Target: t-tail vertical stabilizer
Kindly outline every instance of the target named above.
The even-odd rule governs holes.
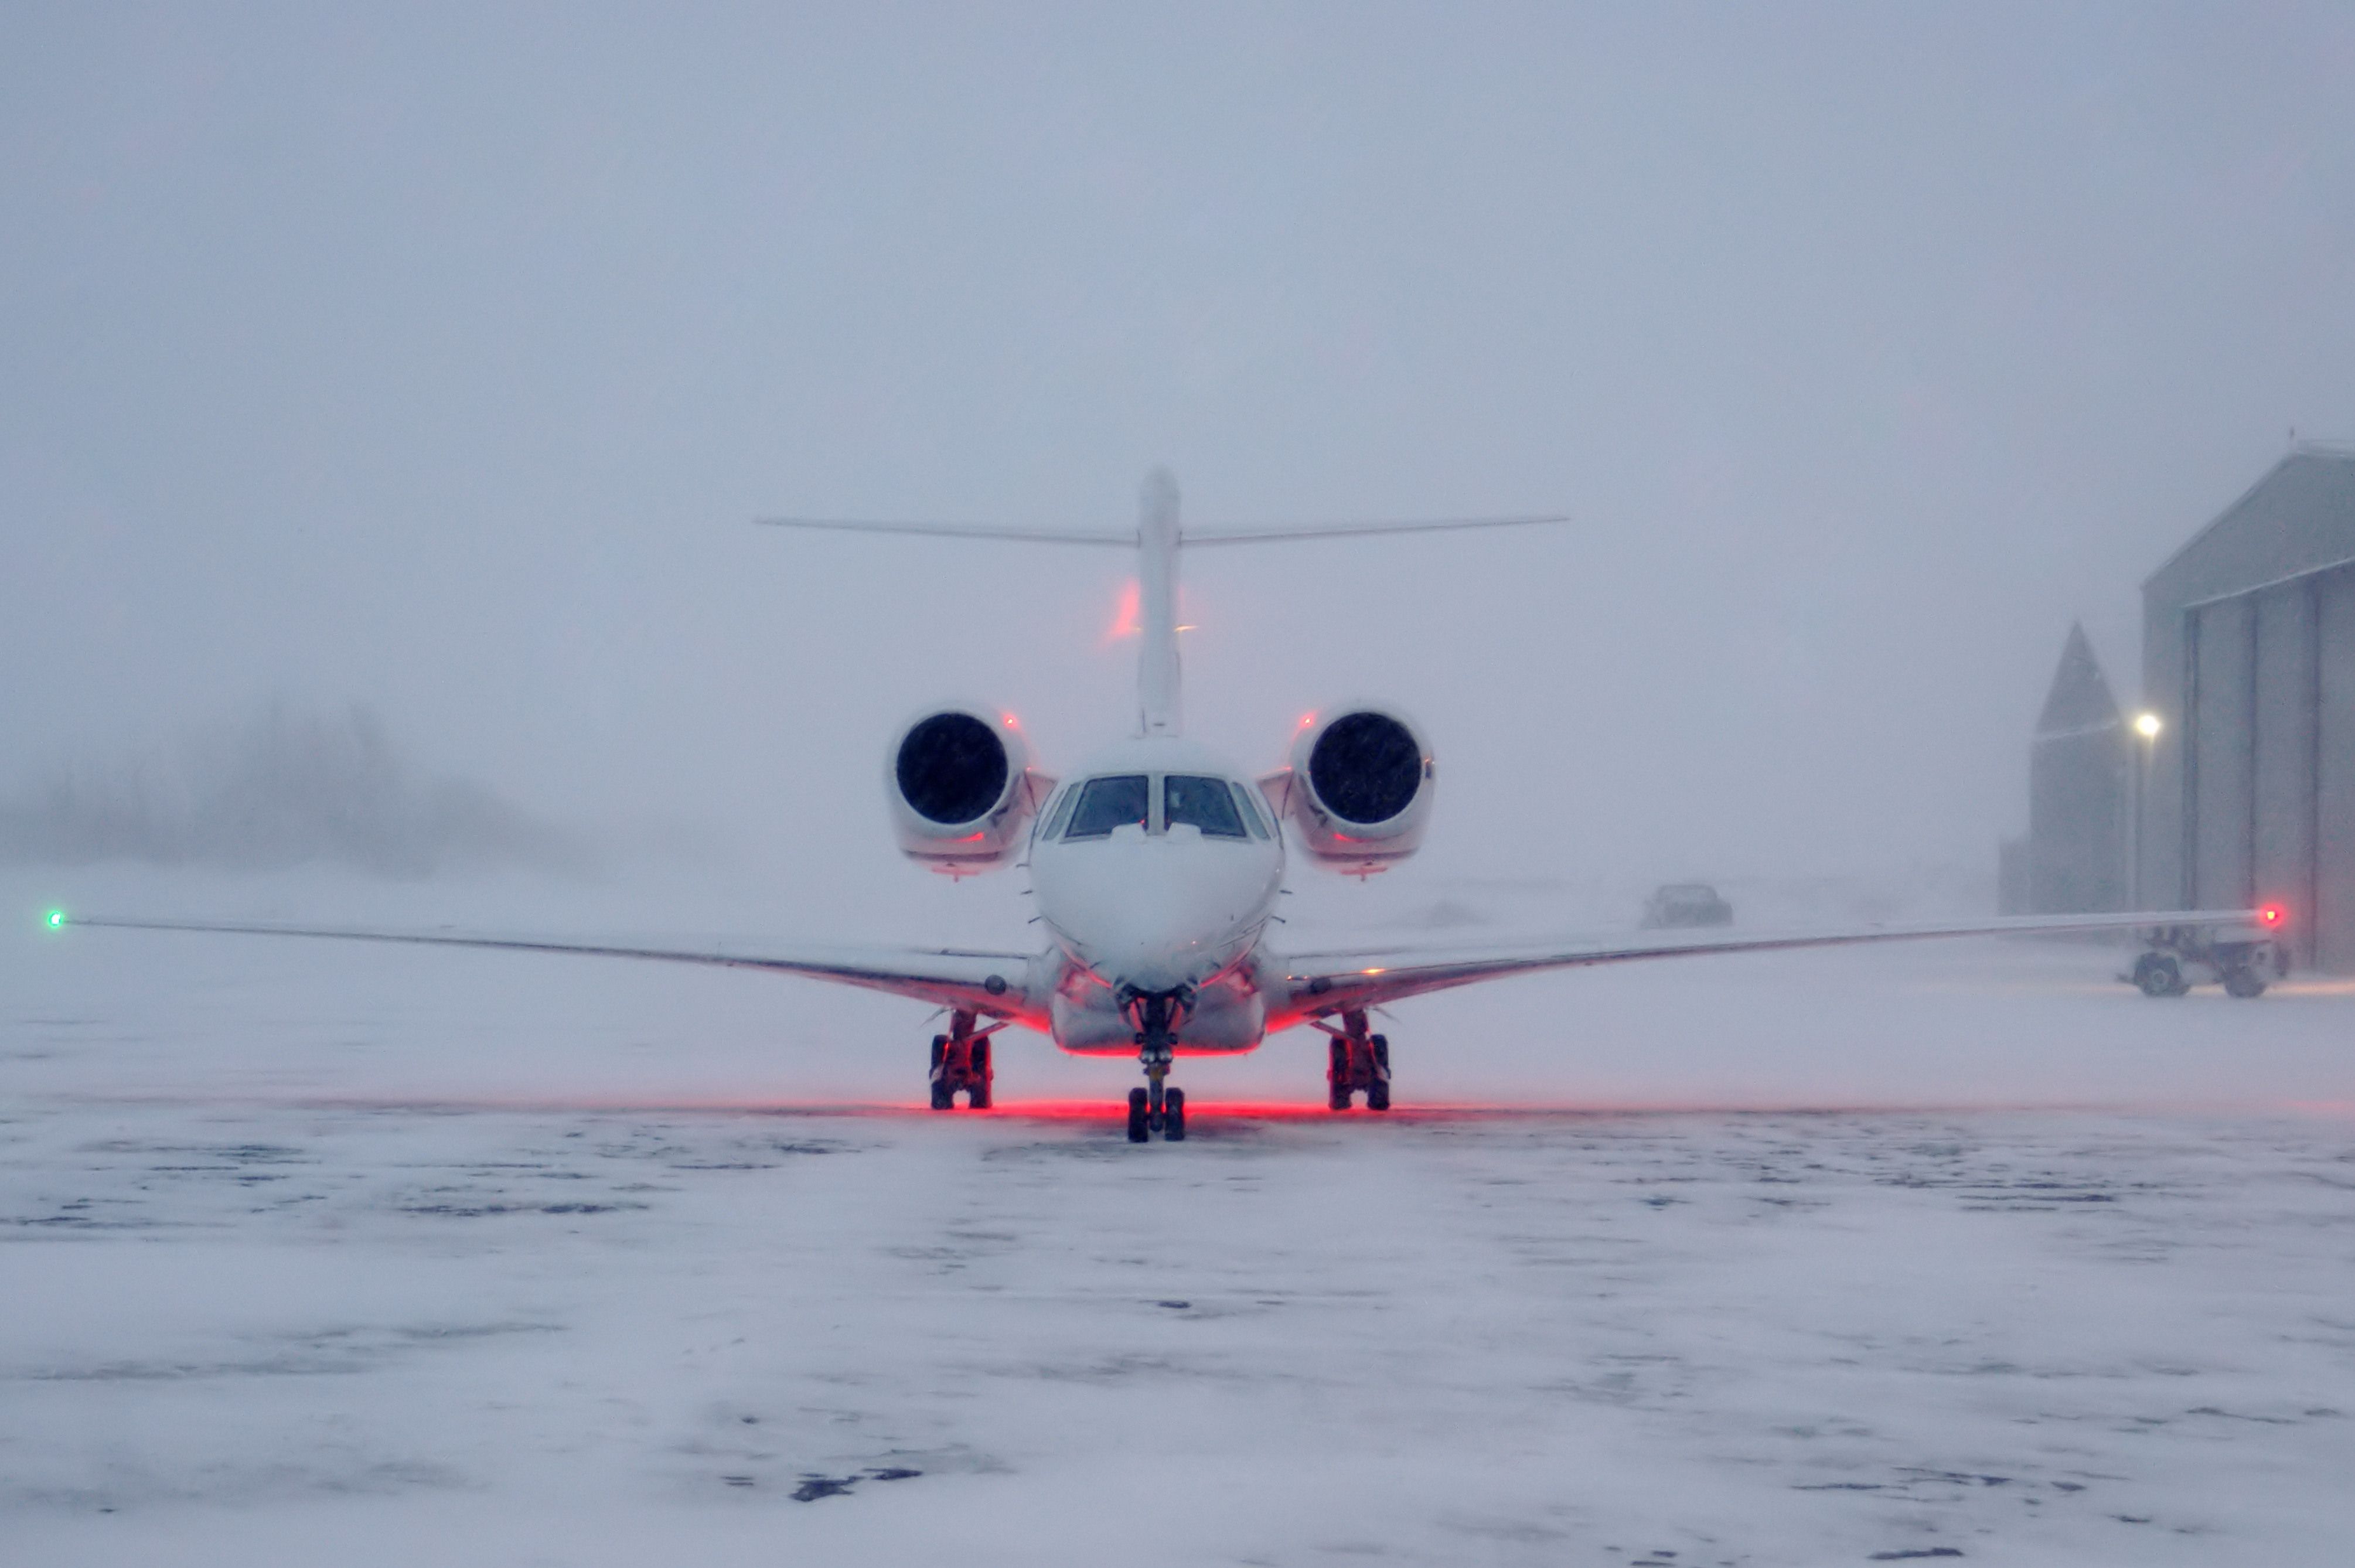
[[[1180,539],[1180,496],[1176,479],[1167,469],[1156,468],[1146,476],[1142,489],[1137,539],[1139,554],[1139,624],[1141,635],[1138,680],[1139,733],[1143,736],[1177,736],[1182,732],[1180,658],[1178,644],[1178,560]]]

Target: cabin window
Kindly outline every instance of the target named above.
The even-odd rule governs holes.
[[[1070,839],[1107,837],[1115,827],[1128,823],[1143,827],[1147,823],[1149,795],[1147,776],[1139,774],[1103,776],[1087,781],[1077,792],[1077,804],[1065,837]]]
[[[1191,824],[1206,837],[1241,838],[1247,835],[1237,805],[1226,781],[1215,777],[1173,774],[1167,776],[1164,788],[1164,816],[1168,827]]]

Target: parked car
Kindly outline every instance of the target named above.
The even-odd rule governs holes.
[[[1646,901],[1640,924],[1646,929],[1707,927],[1731,925],[1734,912],[1711,886],[1700,883],[1680,883],[1659,886]]]

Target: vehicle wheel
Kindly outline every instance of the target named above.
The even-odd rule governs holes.
[[[1341,1038],[1330,1038],[1328,1041],[1328,1108],[1335,1111],[1344,1111],[1351,1108],[1353,1098],[1348,1043]]]
[[[1127,1137],[1131,1143],[1145,1143],[1149,1136],[1147,1122],[1148,1110],[1146,1091],[1141,1087],[1130,1092],[1128,1104]]]
[[[2190,988],[2182,982],[2179,967],[2172,957],[2160,954],[2145,954],[2137,961],[2134,970],[2135,983],[2146,997],[2156,998],[2181,996]]]
[[[1165,1094],[1164,1135],[1166,1141],[1182,1141],[1186,1138],[1185,1097],[1183,1090],[1171,1088]]]
[[[993,1075],[990,1040],[984,1039],[973,1043],[970,1055],[971,1068],[968,1090],[968,1106],[975,1110],[991,1109]]]
[[[2222,986],[2230,997],[2244,999],[2261,997],[2267,987],[2267,981],[2247,966],[2237,966],[2226,972]]]
[[[1366,1109],[1376,1112],[1387,1112],[1391,1107],[1390,1085],[1386,1080],[1378,1080],[1366,1091]]]

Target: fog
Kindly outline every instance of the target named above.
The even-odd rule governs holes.
[[[244,723],[197,730],[168,752],[59,771],[14,801],[0,800],[0,861],[28,866],[77,866],[115,860],[265,872],[318,862],[382,877],[420,879],[443,872],[509,869],[579,875],[594,869],[592,856],[573,837],[465,779],[417,777],[373,714],[362,708],[327,718],[272,708]]]
[[[1272,766],[1302,710],[1349,696],[1400,702],[1432,731],[1443,760],[1437,823],[1413,878],[1920,878],[1991,889],[1995,841],[2024,822],[2025,741],[2071,621],[2082,617],[2122,696],[2138,685],[2137,583],[2301,436],[2355,438],[2355,22],[2343,7],[1912,6],[852,8],[13,6],[0,12],[0,713],[16,853],[68,859],[145,842],[160,859],[261,866],[314,854],[404,876],[503,866],[628,880],[648,845],[711,873],[774,879],[779,931],[820,931],[845,890],[883,885],[940,903],[1011,909],[1002,891],[931,885],[890,848],[879,766],[895,725],[940,698],[1017,710],[1051,770],[1130,724],[1135,643],[1109,635],[1125,571],[1114,552],[777,533],[749,521],[774,511],[1127,527],[1146,469],[1168,464],[1203,523],[1568,510],[1564,528],[1205,552],[1186,561],[1188,726],[1250,767]],[[237,779],[314,824],[354,784],[401,833],[250,842],[207,800]],[[271,711],[359,769],[272,742],[190,763],[189,736],[250,737]],[[177,782],[122,805],[142,766]]]

